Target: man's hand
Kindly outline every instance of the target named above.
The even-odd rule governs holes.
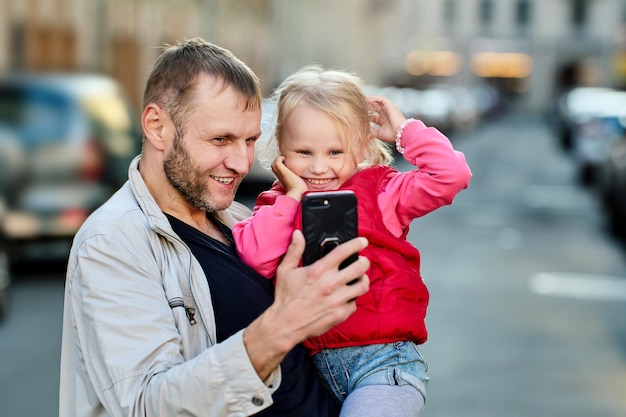
[[[259,375],[263,380],[279,364],[287,353],[297,344],[308,338],[322,334],[332,327],[348,318],[356,309],[355,299],[369,290],[369,279],[365,274],[369,267],[369,261],[364,256],[340,271],[339,266],[349,255],[362,251],[367,245],[366,238],[355,238],[337,247],[327,255],[309,266],[298,267],[305,245],[304,237],[300,231],[296,230],[286,254],[277,271],[275,298],[273,305],[244,331],[244,340],[249,356]],[[354,284],[347,284],[357,278]]]

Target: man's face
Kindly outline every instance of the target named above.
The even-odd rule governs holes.
[[[254,160],[254,145],[261,133],[260,126],[261,110],[251,111],[244,111],[245,100],[230,86],[225,87],[222,83],[208,77],[202,77],[199,81],[186,118],[182,137],[175,137],[166,151],[164,166],[165,175],[170,183],[189,204],[199,209],[211,212],[226,209],[233,201],[237,188],[249,170]]]

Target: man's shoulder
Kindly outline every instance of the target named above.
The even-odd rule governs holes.
[[[132,192],[128,183],[126,183],[103,204],[92,213],[82,226],[77,234],[77,238],[86,238],[94,234],[105,235],[112,235],[116,233],[120,230],[129,230],[129,228],[135,228],[139,224],[147,225],[147,219],[141,210]]]

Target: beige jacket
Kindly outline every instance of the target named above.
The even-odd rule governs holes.
[[[244,348],[241,331],[218,345],[209,287],[201,267],[188,248],[172,230],[168,221],[148,191],[137,168],[140,157],[136,157],[129,169],[129,181],[106,203],[92,214],[75,237],[69,258],[65,291],[60,380],[60,417],[115,416],[247,416],[258,412],[272,404],[271,395],[281,383],[279,367],[264,383],[256,374]],[[235,202],[229,209],[219,215],[228,226],[249,215],[249,209]]]

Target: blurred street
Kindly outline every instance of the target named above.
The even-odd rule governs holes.
[[[626,417],[626,247],[607,232],[604,213],[593,189],[579,186],[573,161],[558,147],[557,140],[544,121],[534,116],[511,114],[450,136],[455,147],[465,153],[474,174],[470,188],[459,195],[452,206],[445,207],[414,222],[409,238],[422,252],[422,274],[432,294],[427,322],[430,335],[422,350],[430,366],[429,396],[423,417]],[[13,279],[8,316],[0,326],[0,416],[39,417],[56,416],[63,294],[63,264],[54,269],[48,265]],[[239,200],[251,205],[255,195],[240,194]],[[400,160],[398,169],[408,169]]]
[[[624,417],[626,413],[626,251],[605,231],[605,219],[598,200],[592,190],[579,187],[570,157],[559,150],[555,139],[543,123],[526,116],[507,116],[502,120],[467,134],[452,137],[455,146],[464,152],[474,175],[470,188],[459,195],[453,204],[414,222],[410,238],[422,251],[423,276],[431,291],[431,301],[427,323],[431,337],[423,349],[430,366],[430,394],[423,417],[528,417]]]

